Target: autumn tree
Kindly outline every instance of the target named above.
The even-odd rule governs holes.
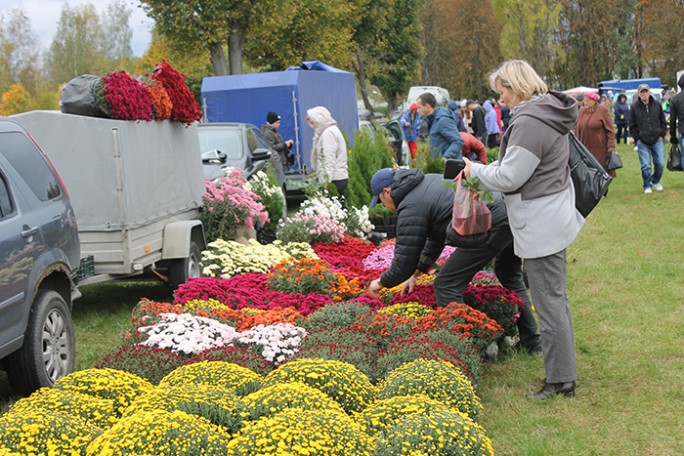
[[[499,48],[499,34],[500,26],[492,11],[491,0],[483,2],[475,0],[430,0],[423,16],[424,31],[423,38],[427,53],[423,67],[422,83],[432,85],[438,85],[446,88],[452,93],[467,97],[480,98],[487,96],[490,92],[485,75],[499,64],[500,59]]]
[[[3,93],[0,99],[0,113],[6,116],[27,111],[31,109],[31,96],[25,87],[20,83],[15,83],[10,86],[8,90]]]
[[[30,20],[23,9],[16,8],[11,10],[5,15],[0,16],[0,93],[6,91],[12,84],[19,83],[30,93],[34,93],[43,77],[41,65],[40,51],[37,44],[37,38],[32,28]]]
[[[278,13],[288,8],[289,0],[186,0],[182,1],[172,0],[140,0],[147,14],[154,19],[160,32],[168,37],[172,45],[177,49],[188,51],[198,46],[202,46],[210,53],[215,75],[231,74],[241,74],[243,45],[251,29],[260,34],[259,25],[262,20],[278,16]],[[223,46],[227,42],[229,57],[229,68],[226,64]]]
[[[106,50],[102,43],[104,36],[101,21],[94,7],[91,3],[71,7],[68,3],[64,3],[58,22],[57,31],[50,47],[49,63],[52,80],[58,83],[66,82],[80,75],[87,74],[102,74],[109,70],[106,60]]]
[[[556,39],[560,20],[561,0],[492,0],[494,14],[500,19],[501,29],[499,41],[500,52],[503,59],[525,59],[539,74],[550,76],[554,63],[563,57],[563,52]]]
[[[102,19],[104,36],[103,45],[111,62],[112,67],[118,69],[126,69],[132,72],[134,64],[134,55],[131,44],[133,34],[130,24],[131,10],[120,0],[115,0],[108,5]]]
[[[271,11],[270,15],[263,13],[259,14],[262,21],[258,28],[252,28],[253,33],[249,33],[245,41],[244,53],[247,61],[254,67],[262,71],[270,71],[283,70],[289,66],[308,60],[319,60],[339,68],[349,69],[353,46],[353,35],[360,19],[364,14],[362,6],[367,0],[340,2],[336,0],[292,0],[286,9],[281,7],[279,11]],[[262,6],[272,7],[262,2]]]
[[[377,86],[388,104],[388,109],[391,113],[397,106],[400,98],[404,98],[410,87],[419,80],[421,68],[420,61],[426,53],[421,40],[422,25],[420,21],[420,16],[425,5],[423,1],[409,0],[392,0],[388,8],[388,16],[379,26],[380,35],[378,41],[361,54],[367,56],[366,60],[373,63],[367,67],[367,73],[371,83]]]
[[[643,60],[648,66],[651,75],[660,77],[663,81],[672,85],[677,84],[674,80],[676,72],[684,68],[684,43],[681,38],[681,32],[684,28],[684,3],[679,0],[640,0],[637,5],[644,26],[640,39]]]
[[[617,40],[614,32],[617,26],[616,16],[611,14],[605,14],[606,11],[614,11],[617,7],[616,0],[577,0],[564,2],[561,11],[561,23],[563,27],[560,32],[560,42],[566,50],[566,60],[563,68],[556,68],[563,86],[596,85],[599,81],[612,78],[613,70],[618,60],[617,49]]]

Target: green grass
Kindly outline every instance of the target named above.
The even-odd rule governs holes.
[[[684,173],[665,172],[663,193],[643,194],[638,160],[631,146],[620,145],[619,149],[625,166],[611,185],[609,195],[589,217],[579,237],[568,250],[568,287],[574,320],[579,379],[576,399],[556,398],[543,403],[534,403],[525,396],[540,386],[544,373],[541,358],[515,354],[487,367],[478,389],[485,411],[483,424],[493,441],[497,455],[544,456],[596,455],[663,456],[684,454],[684,283],[681,272],[684,234]],[[132,309],[141,296],[161,300],[171,299],[170,289],[154,283],[95,284],[82,289],[83,298],[76,302],[73,310],[77,340],[77,369],[87,368],[118,345],[121,332],[128,323]],[[0,380],[0,402],[6,407],[12,400],[5,383]]]

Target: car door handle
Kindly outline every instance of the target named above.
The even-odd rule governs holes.
[[[32,236],[38,233],[39,229],[38,227],[29,227],[25,225],[24,226],[21,235],[23,238],[27,238]]]

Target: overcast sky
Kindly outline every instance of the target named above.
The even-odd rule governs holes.
[[[28,14],[33,32],[37,35],[40,45],[44,50],[48,50],[57,28],[57,24],[63,4],[67,3],[72,7],[79,5],[90,3],[94,5],[99,15],[102,16],[111,0],[0,0],[0,14],[5,16],[8,11],[14,8],[21,8]],[[133,32],[132,47],[134,54],[139,57],[145,52],[150,43],[153,21],[147,17],[142,9],[138,6],[140,2],[136,0],[124,0],[125,5],[131,10],[130,25]]]

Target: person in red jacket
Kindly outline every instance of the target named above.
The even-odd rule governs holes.
[[[473,135],[469,133],[464,132],[460,132],[460,134],[464,144],[462,150],[464,158],[465,157],[472,161],[477,161],[483,164],[487,164],[487,154],[486,149],[484,144]]]

